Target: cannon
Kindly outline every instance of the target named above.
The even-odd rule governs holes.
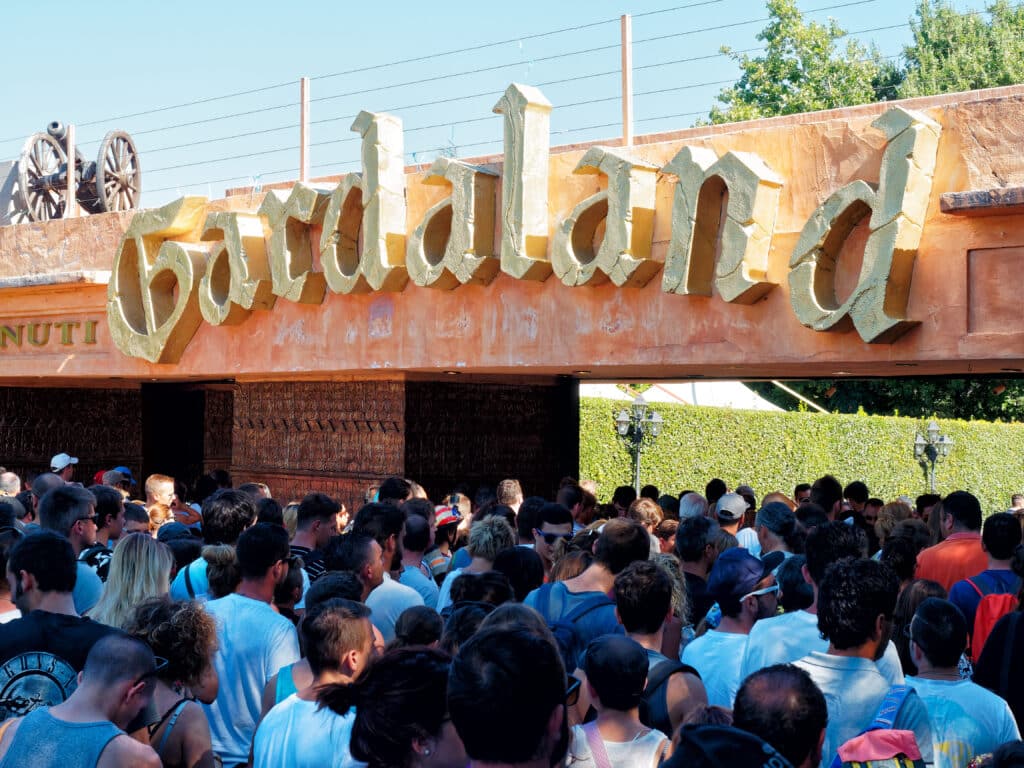
[[[101,143],[96,162],[87,161],[76,146],[73,164],[76,182],[76,198],[81,207],[90,214],[133,209],[138,205],[141,192],[141,172],[137,150],[128,132],[115,130],[107,133]],[[62,123],[56,121],[49,124],[45,132],[36,133],[28,138],[18,161],[16,199],[21,212],[32,221],[44,221],[63,217],[67,209],[68,169],[66,130]]]

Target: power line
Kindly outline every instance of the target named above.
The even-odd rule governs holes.
[[[405,64],[420,62],[522,41],[538,39],[568,32],[574,32],[616,22],[619,18],[611,18],[583,24],[486,43],[367,66],[313,77],[312,80],[324,80],[346,75],[378,70]],[[146,116],[246,95],[251,95],[294,85],[294,80],[202,98],[176,104],[80,123],[78,127],[89,127],[94,125]],[[720,3],[724,0],[699,0],[691,3],[634,15],[638,17],[660,14]],[[22,138],[0,139],[0,144],[22,140]]]

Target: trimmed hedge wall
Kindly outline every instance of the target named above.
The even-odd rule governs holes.
[[[928,423],[913,418],[797,412],[761,412],[657,403],[652,405],[666,420],[660,438],[642,455],[641,484],[654,483],[664,493],[677,493],[686,488],[702,492],[708,480],[719,476],[731,487],[743,483],[751,485],[759,497],[777,489],[791,496],[794,485],[831,473],[844,484],[859,478],[867,484],[871,495],[888,501],[903,493],[913,498],[928,490],[927,478],[913,456],[913,436]],[[936,489],[941,495],[963,488],[979,497],[984,513],[1007,510],[1011,494],[1024,490],[1024,424],[950,420],[937,420],[943,432],[955,441],[949,457],[936,465]],[[615,487],[632,483],[632,458],[614,433],[614,417],[624,406],[624,401],[580,398],[580,477],[597,480],[599,500],[608,502]]]

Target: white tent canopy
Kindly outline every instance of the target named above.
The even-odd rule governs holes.
[[[762,398],[742,383],[738,381],[701,381],[697,382],[655,382],[642,394],[645,400],[652,403],[670,403],[764,411],[782,411],[779,407]],[[613,383],[602,383],[580,382],[580,397],[629,401],[634,398]]]

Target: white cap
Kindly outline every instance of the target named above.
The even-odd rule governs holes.
[[[70,465],[74,465],[79,463],[79,459],[75,457],[72,457],[66,453],[60,453],[52,457],[50,465],[53,472],[60,472]]]

